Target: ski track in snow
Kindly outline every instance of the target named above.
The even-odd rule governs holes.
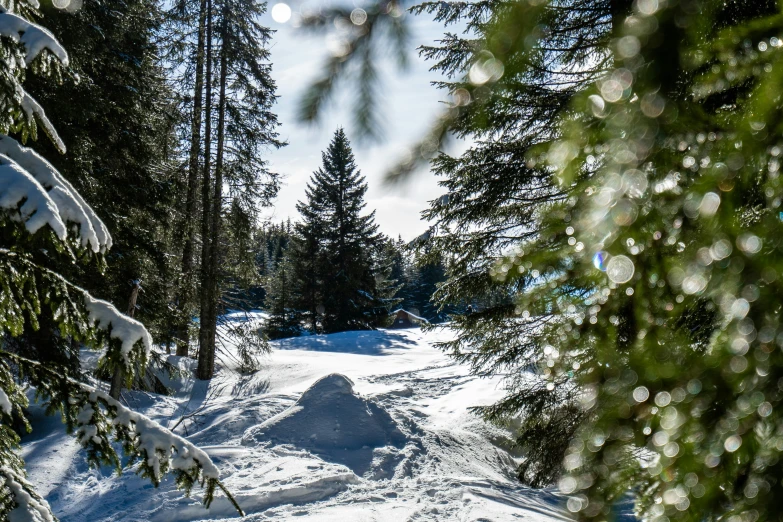
[[[467,410],[470,406],[488,404],[502,396],[498,379],[477,379],[430,344],[449,335],[448,329],[427,333],[416,329],[354,332],[273,341],[273,354],[263,357],[261,371],[244,377],[233,370],[233,357],[223,354],[217,375],[209,384],[189,379],[167,383],[177,391],[171,398],[136,392],[124,393],[131,407],[170,428],[188,414],[175,430],[206,451],[221,471],[221,479],[247,513],[246,521],[282,520],[352,522],[450,521],[469,522],[569,520],[562,495],[553,490],[534,490],[519,485],[513,474],[518,459],[508,451],[508,432],[485,423]],[[89,470],[75,440],[65,434],[62,423],[33,406],[33,433],[22,439],[30,479],[50,503],[62,522],[174,522],[196,520],[240,520],[230,503],[219,492],[209,511],[199,502],[200,490],[194,489],[192,499],[184,498],[168,477],[157,489],[128,469],[119,477],[107,468]],[[193,360],[171,357],[170,361],[184,369],[193,367]]]

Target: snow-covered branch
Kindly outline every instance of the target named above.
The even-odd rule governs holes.
[[[152,338],[143,324],[119,312],[111,303],[93,298],[88,292],[79,289],[83,294],[85,306],[89,314],[90,323],[103,330],[110,331],[110,337],[119,340],[121,344],[121,352],[124,363],[127,367],[131,366],[130,354],[137,342],[141,342],[144,348],[145,357],[149,354],[152,346]]]
[[[47,161],[30,148],[24,147],[12,138],[0,134],[0,163],[11,164],[13,169],[5,173],[4,181],[13,182],[12,178],[25,174],[39,183],[34,184],[18,181],[15,196],[2,208],[14,208],[21,198],[28,197],[26,191],[40,192],[43,188],[48,197],[48,203],[52,205],[59,219],[53,226],[47,219],[44,223],[49,223],[60,238],[65,239],[60,233],[60,224],[71,222],[79,225],[79,238],[83,247],[88,247],[95,252],[108,250],[112,245],[112,239],[105,225],[69,182]],[[32,234],[41,227],[37,222],[26,226]],[[40,219],[53,217],[41,215]],[[26,217],[23,211],[22,218]]]
[[[96,434],[92,422],[98,407],[115,408],[112,425],[126,431],[135,441],[136,450],[144,457],[143,462],[153,473],[152,479],[156,484],[162,479],[163,471],[168,468],[188,473],[200,469],[204,479],[219,479],[219,471],[206,453],[196,446],[145,416],[127,408],[107,394],[84,384],[72,380],[72,384],[78,385],[85,394],[84,403],[77,418],[79,425],[77,436],[83,445],[87,445]]]
[[[30,65],[35,58],[44,50],[48,50],[58,58],[64,65],[68,65],[69,61],[67,52],[52,34],[46,29],[0,7],[0,36],[6,37],[25,46],[25,64]]]
[[[21,107],[30,122],[35,120],[43,126],[45,132],[53,142],[56,147],[61,154],[66,153],[66,147],[56,130],[46,115],[45,111],[36,100],[23,89],[20,88],[21,98]]]
[[[5,486],[10,491],[16,506],[13,510],[8,513],[8,518],[9,522],[56,522],[51,510],[47,501],[34,493],[33,487],[23,476],[7,466],[2,466],[0,469],[0,486]]]
[[[61,218],[56,204],[37,180],[19,165],[4,154],[0,154],[0,209],[10,210],[12,218],[22,221],[28,231],[32,234],[48,224],[60,240],[66,240],[66,227]]]
[[[216,489],[221,489],[241,514],[241,509],[219,481],[219,470],[206,453],[195,445],[145,416],[129,409],[105,393],[77,380],[57,374],[39,363],[9,352],[0,351],[0,358],[10,359],[27,374],[42,395],[56,394],[67,388],[67,397],[50,397],[54,402],[66,400],[60,406],[73,421],[74,434],[87,452],[88,461],[93,465],[111,464],[119,470],[120,461],[116,454],[113,440],[121,443],[124,454],[130,458],[130,464],[139,463],[136,472],[150,479],[156,487],[167,472],[175,475],[177,486],[189,493],[193,485],[200,484],[205,487],[204,504],[208,507],[212,501]],[[19,520],[48,521],[54,518],[41,518],[37,513],[37,507],[42,507],[51,515],[48,505],[39,506],[33,502],[36,498],[32,488],[12,487],[11,483],[6,482],[18,505],[26,510],[28,518]],[[0,468],[0,475],[5,474],[5,468]]]

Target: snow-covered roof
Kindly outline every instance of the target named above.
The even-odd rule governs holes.
[[[424,318],[412,313],[412,312],[400,308],[390,313],[393,315],[395,315],[400,312],[404,312],[406,314],[410,317],[419,321],[425,322],[429,322]]]

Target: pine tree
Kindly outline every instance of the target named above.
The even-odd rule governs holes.
[[[78,364],[62,363],[74,353],[63,353],[62,344],[50,344],[51,352],[37,361],[18,351],[15,339],[29,331],[69,339],[72,349],[81,343],[96,349],[107,348],[101,364],[111,369],[124,368],[127,384],[134,378],[136,368],[144,368],[153,340],[142,324],[121,314],[109,302],[98,300],[55,270],[67,260],[102,265],[102,256],[112,248],[112,237],[94,211],[68,181],[41,156],[6,134],[12,132],[23,141],[36,138],[40,126],[62,154],[66,147],[39,103],[24,89],[23,82],[28,69],[35,74],[61,73],[69,61],[68,54],[52,34],[32,21],[40,18],[36,2],[17,1],[0,4],[0,56],[4,65],[0,96],[0,106],[4,107],[0,121],[0,185],[0,326],[5,341],[0,352],[0,451],[0,516],[4,519],[54,520],[50,507],[25,478],[24,462],[19,453],[19,436],[11,427],[16,417],[30,430],[22,410],[29,402],[24,390],[29,386],[36,388],[36,399],[46,401],[48,413],[61,412],[68,431],[75,433],[85,450],[90,466],[110,465],[119,471],[123,466],[113,444],[118,441],[130,462],[138,464],[137,471],[157,486],[166,472],[174,474],[177,485],[188,493],[197,482],[205,487],[205,504],[209,505],[219,484],[217,468],[203,451],[143,416],[132,411],[86,383]]]
[[[593,57],[605,57],[603,74],[574,92],[553,133],[525,155],[526,163],[554,171],[563,198],[540,205],[531,228],[537,232],[491,268],[492,278],[504,285],[519,284],[512,306],[526,346],[478,354],[488,370],[522,370],[529,353],[541,376],[512,381],[506,400],[485,411],[499,419],[518,412],[543,414],[522,430],[528,447],[553,437],[563,449],[561,490],[572,495],[567,506],[583,520],[605,520],[613,517],[613,505],[631,495],[639,518],[654,520],[773,520],[781,507],[774,489],[780,478],[779,426],[781,393],[779,280],[781,219],[779,74],[781,17],[775,2],[693,2],[595,2],[609,28]],[[540,32],[540,17],[557,4],[520,2],[484,27],[484,50],[505,66],[504,75],[526,70],[536,63],[528,59],[531,48],[549,48],[549,32]],[[561,459],[534,457],[533,462],[555,464]],[[488,89],[504,92],[509,86],[502,80]],[[559,410],[535,405],[559,404]]]
[[[295,297],[292,287],[292,267],[288,257],[284,256],[277,265],[275,270],[267,282],[267,310],[270,316],[264,327],[264,332],[269,339],[277,339],[298,336],[301,332],[300,314],[293,308]]]
[[[374,259],[379,239],[373,213],[362,215],[365,205],[364,198],[367,186],[356,165],[350,145],[343,129],[338,129],[326,151],[322,155],[323,166],[315,171],[307,189],[307,203],[298,203],[297,208],[302,216],[302,222],[296,226],[300,236],[299,245],[294,251],[294,269],[298,276],[299,294],[303,296],[312,328],[330,332],[371,328],[384,320],[392,303],[388,300],[393,293],[385,282],[386,276],[382,270],[374,271]],[[317,272],[308,273],[301,269],[313,262],[317,267]],[[317,320],[315,315],[321,306],[323,311]],[[314,254],[314,258],[306,259],[302,257]],[[317,286],[313,284],[313,277],[317,277]]]
[[[293,291],[293,306],[299,316],[312,334],[322,333],[323,297],[323,288],[321,274],[323,268],[319,238],[320,229],[316,221],[307,221],[306,216],[304,222],[295,224],[295,232],[291,240],[288,255],[291,265],[291,275]]]
[[[154,0],[128,0],[118,3],[97,1],[87,2],[75,12],[59,12],[50,5],[44,11],[51,32],[69,52],[69,65],[56,84],[33,74],[26,83],[27,90],[44,107],[70,153],[60,156],[48,141],[40,140],[31,146],[49,159],[87,200],[96,203],[92,206],[116,237],[111,250],[107,255],[104,276],[96,279],[93,266],[75,266],[69,261],[57,270],[79,286],[125,310],[131,290],[130,281],[142,280],[144,292],[138,301],[137,315],[156,337],[166,335],[172,312],[168,305],[169,282],[177,272],[168,255],[171,238],[169,232],[176,216],[171,210],[174,203],[177,175],[174,128],[177,116],[160,63],[160,53],[156,43],[160,13]]]
[[[454,303],[445,298],[439,298],[437,293],[441,284],[446,281],[445,268],[444,263],[430,259],[425,262],[417,264],[412,268],[413,272],[410,291],[413,311],[431,323],[440,323],[446,321],[454,311]]]
[[[215,29],[218,68],[217,87],[218,92],[216,146],[213,183],[209,178],[206,164],[202,192],[202,230],[201,315],[199,339],[199,378],[208,379],[214,374],[215,340],[221,297],[221,286],[224,276],[220,271],[223,234],[221,229],[225,223],[224,216],[227,200],[233,213],[244,215],[247,219],[234,219],[233,224],[252,224],[260,206],[269,204],[279,188],[277,175],[270,171],[262,157],[264,147],[279,147],[283,145],[277,138],[277,117],[270,111],[275,99],[275,85],[270,75],[268,43],[271,31],[259,23],[266,4],[256,1],[214,0],[216,14]],[[207,14],[207,68],[209,72],[211,62],[212,14],[210,10]],[[223,196],[224,184],[230,188],[228,199]],[[207,111],[211,113],[211,97],[207,94]],[[211,118],[207,117],[208,128]]]
[[[185,356],[189,354],[191,326],[196,277],[195,259],[196,225],[198,218],[198,191],[201,174],[201,162],[204,146],[202,139],[202,122],[204,114],[204,96],[206,40],[207,0],[198,0],[194,2],[187,0],[178,0],[167,14],[169,44],[167,48],[167,58],[174,64],[185,63],[193,67],[186,67],[184,76],[174,80],[181,85],[187,84],[192,76],[193,88],[192,106],[189,117],[184,119],[190,123],[187,163],[188,167],[181,213],[174,240],[183,244],[180,263],[180,269],[174,302],[180,316],[175,319],[173,326],[177,356]],[[187,37],[189,27],[195,18],[196,29],[196,42],[190,43]],[[187,105],[180,110],[186,111]]]
[[[608,57],[605,47],[611,36],[611,8],[617,1],[581,0],[541,1],[533,11],[525,9],[526,2],[426,2],[412,9],[415,13],[429,12],[446,25],[465,23],[465,34],[447,33],[437,46],[425,46],[421,51],[448,80],[437,84],[451,95],[451,104],[439,128],[474,142],[460,157],[439,153],[432,159],[432,167],[446,193],[434,201],[423,216],[433,224],[429,232],[415,242],[418,262],[424,272],[419,275],[439,279],[437,264],[445,263],[446,281],[438,287],[436,281],[420,284],[420,303],[434,316],[436,310],[465,311],[469,305],[474,313],[453,315],[451,325],[457,334],[453,340],[438,345],[459,360],[469,363],[475,372],[520,375],[519,384],[509,379],[509,393],[520,399],[501,408],[480,410],[488,419],[500,422],[521,413],[532,425],[519,431],[518,441],[529,457],[520,469],[520,478],[531,485],[545,485],[555,478],[575,425],[559,422],[563,418],[573,418],[566,400],[544,393],[543,386],[523,389],[524,369],[539,361],[537,346],[530,342],[530,335],[540,328],[540,317],[520,322],[513,296],[522,293],[536,277],[497,279],[489,275],[500,257],[543,233],[538,218],[551,205],[563,201],[568,195],[552,178],[548,166],[530,160],[538,150],[559,134],[558,122],[571,112],[571,99],[603,74]],[[544,29],[534,46],[527,47],[521,36],[530,23]],[[507,31],[509,50],[502,60],[496,57],[500,31]],[[433,157],[433,142],[425,140],[415,153],[416,157]],[[421,297],[430,292],[436,304],[430,309]],[[436,134],[429,139],[438,141],[444,136]]]
[[[398,306],[410,310],[414,305],[412,299],[412,271],[410,255],[402,238],[398,237],[396,241],[389,238],[384,238],[381,249],[380,255],[385,261],[389,268],[389,273],[388,277],[391,283],[399,286],[399,290],[395,293],[395,298],[399,300]]]

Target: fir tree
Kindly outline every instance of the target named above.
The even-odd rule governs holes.
[[[410,255],[402,238],[398,237],[396,241],[389,238],[384,238],[379,256],[384,259],[389,268],[389,281],[399,286],[399,290],[395,293],[395,298],[399,300],[398,306],[410,310],[414,305],[412,298],[412,269]]]
[[[118,312],[110,303],[97,299],[56,271],[67,260],[102,265],[102,257],[114,244],[106,227],[76,189],[44,158],[4,133],[0,138],[0,326],[4,341],[0,355],[0,455],[0,515],[1,519],[48,520],[55,519],[48,504],[25,478],[24,462],[19,454],[19,436],[11,428],[15,416],[30,430],[22,410],[29,402],[24,390],[29,386],[36,388],[36,399],[46,401],[48,413],[61,412],[68,431],[74,433],[86,451],[88,463],[93,466],[109,465],[119,471],[123,466],[115,448],[116,441],[141,475],[158,485],[167,471],[175,475],[177,486],[189,492],[196,483],[206,487],[205,502],[208,506],[219,483],[217,469],[204,452],[145,417],[137,414],[86,383],[86,377],[75,364],[62,363],[74,353],[62,353],[62,344],[50,344],[51,353],[36,362],[17,350],[14,340],[26,332],[41,331],[43,335],[58,335],[78,348],[79,342],[96,349],[107,348],[100,364],[111,369],[122,368],[129,384],[138,368],[144,368],[153,340],[142,324]],[[0,4],[0,48],[4,81],[0,87],[0,105],[4,107],[0,121],[0,132],[12,132],[24,141],[36,137],[39,125],[61,153],[65,153],[65,145],[39,103],[24,89],[23,81],[28,68],[35,74],[49,74],[69,64],[68,53],[50,33],[32,21],[40,18],[36,3],[21,1]]]
[[[221,243],[226,237],[221,231],[224,224],[224,209],[228,202],[233,213],[245,215],[246,219],[238,219],[233,222],[251,224],[257,215],[258,208],[268,204],[277,193],[278,185],[277,175],[269,170],[261,155],[265,147],[279,147],[283,145],[277,138],[277,117],[270,111],[275,99],[275,85],[270,75],[268,43],[271,34],[269,29],[260,24],[260,19],[266,4],[256,1],[215,0],[216,16],[215,29],[218,69],[214,179],[210,181],[207,164],[202,189],[202,226],[201,315],[199,339],[199,377],[203,379],[211,378],[214,373],[215,341],[221,298],[221,286],[224,276],[219,269],[221,262]],[[211,69],[212,10],[207,11],[207,70]],[[211,123],[211,97],[207,94],[207,129]],[[223,196],[224,185],[229,187],[228,199]],[[211,87],[207,73],[207,91]]]
[[[443,263],[431,258],[425,262],[417,264],[412,267],[412,275],[410,279],[410,300],[413,311],[431,323],[440,323],[446,321],[455,310],[454,303],[446,297],[439,298],[437,294],[440,285],[446,281],[445,267]]]
[[[778,517],[780,503],[773,489],[781,474],[777,427],[780,421],[779,292],[781,218],[779,98],[777,92],[781,21],[779,7],[772,2],[617,2],[594,4],[606,9],[602,19],[608,28],[593,56],[605,58],[601,75],[573,92],[566,111],[554,122],[556,131],[526,153],[526,164],[551,169],[564,198],[541,205],[531,222],[535,233],[492,267],[491,276],[503,285],[520,284],[511,304],[526,345],[474,355],[487,371],[521,371],[527,359],[539,364],[540,377],[511,380],[506,400],[484,411],[498,419],[519,412],[541,415],[522,430],[528,448],[548,437],[560,442],[566,474],[559,481],[560,489],[573,495],[567,506],[583,520],[611,519],[613,504],[631,494],[639,518],[655,520],[769,520]],[[536,70],[530,49],[551,49],[548,32],[540,32],[541,17],[558,4],[519,2],[484,27],[483,51],[505,65],[505,74]],[[492,91],[508,92],[507,82],[485,84]]]
[[[322,328],[321,318],[323,314],[323,288],[321,276],[321,271],[323,267],[321,263],[321,248],[319,240],[320,228],[316,221],[308,222],[306,217],[304,222],[295,224],[295,233],[292,238],[288,254],[291,264],[291,274],[293,290],[293,305],[302,321],[313,334],[322,333]]]
[[[131,292],[129,281],[141,280],[144,288],[136,315],[157,336],[166,335],[172,311],[168,306],[169,282],[179,270],[170,261],[170,228],[177,216],[171,209],[175,201],[177,180],[175,128],[177,116],[160,62],[160,52],[156,44],[160,12],[153,0],[128,0],[120,2],[90,1],[74,12],[59,12],[50,5],[45,8],[49,29],[69,52],[69,65],[56,85],[44,77],[32,75],[26,84],[28,90],[44,107],[70,153],[59,156],[47,140],[39,140],[31,145],[51,160],[53,164],[93,206],[116,238],[106,258],[104,277],[95,278],[93,266],[75,266],[69,261],[57,271],[68,274],[70,280],[124,310]]]
[[[294,254],[302,262],[300,256],[310,254],[309,247],[318,244],[315,256],[319,291],[300,290],[300,294],[307,295],[308,308],[323,306],[321,326],[325,332],[331,332],[371,328],[384,319],[392,303],[386,300],[391,297],[383,270],[374,271],[374,259],[379,239],[373,213],[362,215],[365,205],[364,198],[367,186],[356,165],[350,145],[343,130],[338,128],[328,148],[322,155],[323,166],[315,171],[307,189],[307,202],[296,205],[304,221],[296,227],[302,238],[301,249]],[[307,287],[306,280],[300,280],[300,285]],[[310,324],[317,326],[314,317]],[[310,276],[297,271],[303,277]]]
[[[180,315],[173,320],[172,329],[178,357],[189,355],[191,325],[194,302],[196,274],[195,263],[196,225],[198,218],[198,191],[201,174],[201,162],[204,146],[202,139],[202,122],[204,114],[204,95],[206,43],[207,0],[179,0],[173,4],[172,8],[166,15],[168,44],[166,56],[173,64],[187,63],[184,73],[174,80],[180,85],[189,84],[192,77],[193,93],[190,117],[184,119],[190,122],[186,180],[182,187],[181,216],[175,234],[175,241],[183,244],[180,262],[180,271],[176,286],[174,304]],[[188,39],[190,25],[196,25],[196,41],[191,43]],[[184,113],[189,111],[186,103],[180,110]]]
[[[559,134],[558,121],[569,114],[573,97],[603,74],[612,24],[612,1],[566,0],[541,3],[531,19],[517,18],[525,2],[426,2],[412,9],[415,13],[430,12],[446,25],[465,23],[465,34],[448,33],[436,46],[426,46],[421,51],[448,80],[437,84],[451,96],[451,105],[439,129],[473,141],[471,148],[456,158],[441,152],[432,161],[432,167],[446,193],[434,201],[423,216],[432,223],[431,230],[415,243],[421,275],[433,280],[419,282],[420,302],[430,316],[437,316],[436,310],[465,311],[469,304],[475,313],[454,315],[451,325],[458,335],[439,346],[480,373],[524,374],[520,371],[539,360],[537,348],[529,339],[541,319],[520,322],[512,295],[520,294],[535,277],[500,280],[489,275],[499,258],[542,233],[538,216],[550,205],[564,200],[568,194],[552,180],[549,168],[530,160],[532,153]],[[557,477],[559,464],[576,425],[559,422],[571,407],[561,398],[530,389],[525,397],[502,408],[483,411],[489,419],[501,422],[521,412],[537,435],[530,439],[524,426],[517,439],[529,456],[519,473],[524,482],[544,486]],[[501,24],[513,37],[508,60],[494,61],[495,34],[488,29]],[[540,36],[539,44],[528,48],[520,40],[520,29],[533,21],[546,29]],[[415,152],[415,157],[432,157],[432,144],[425,141]],[[445,281],[438,285],[440,263],[445,263]],[[436,304],[430,308],[423,298],[429,291]],[[432,136],[436,143],[443,135]]]
[[[267,310],[270,316],[264,327],[264,333],[271,339],[277,339],[298,336],[301,331],[300,315],[293,307],[295,297],[292,286],[292,267],[288,257],[284,256],[277,265],[274,272],[270,277],[267,283]]]

